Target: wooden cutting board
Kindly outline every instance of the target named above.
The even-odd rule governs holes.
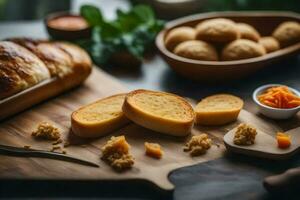
[[[100,164],[100,168],[95,168],[67,162],[47,159],[43,158],[23,158],[0,155],[0,179],[6,178],[11,179],[50,179],[97,180],[125,180],[132,179],[151,182],[165,190],[170,190],[174,189],[174,185],[168,180],[168,176],[174,169],[199,163],[218,158],[223,155],[225,149],[223,143],[223,135],[235,126],[241,121],[246,122],[254,123],[256,127],[267,132],[280,130],[280,128],[264,121],[244,110],[241,113],[238,121],[232,124],[220,127],[194,127],[191,134],[198,134],[202,132],[208,133],[212,138],[215,144],[205,155],[191,158],[188,153],[183,152],[183,146],[186,140],[190,137],[178,138],[163,135],[141,127],[132,123],[117,131],[112,133],[106,137],[90,140],[85,140],[75,137],[70,131],[70,113],[81,106],[101,98],[118,93],[128,91],[121,83],[98,69],[94,68],[94,71],[84,85],[57,97],[49,100],[15,116],[5,121],[0,124],[0,143],[20,147],[28,145],[35,149],[39,149],[50,150],[52,146],[51,142],[43,141],[36,141],[30,136],[32,132],[40,122],[47,121],[57,126],[61,131],[65,140],[70,141],[72,145],[66,148],[68,154],[77,157],[93,161]],[[113,135],[119,135],[124,133],[132,147],[131,152],[135,159],[135,164],[132,170],[121,173],[117,173],[104,163],[100,158],[100,147]],[[161,160],[157,160],[144,155],[144,147],[143,145],[145,141],[152,142],[157,142],[161,144],[165,153]]]

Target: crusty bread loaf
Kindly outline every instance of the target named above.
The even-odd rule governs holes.
[[[216,94],[218,95],[213,95],[205,98],[199,102],[195,108],[196,118],[196,124],[207,125],[222,125],[236,120],[239,114],[239,113],[243,106],[243,100],[242,100],[238,97],[232,95],[226,94]]]
[[[62,88],[66,90],[76,86],[84,81],[88,77],[91,72],[92,64],[90,57],[83,49],[75,45],[63,42],[52,42],[44,40],[38,40],[27,38],[13,38],[6,41],[0,41],[0,99],[5,98],[31,87],[47,79],[54,78],[58,78],[62,80],[67,80],[63,84]]]
[[[194,112],[192,106],[184,99],[176,95],[168,93],[154,91],[144,90],[136,90],[127,94],[122,108],[125,115],[131,120],[137,124],[150,129],[163,133],[176,136],[184,136],[190,133],[192,127],[194,122]]]
[[[23,47],[8,41],[0,41],[0,99],[8,97],[23,90],[33,86],[46,79],[50,79],[50,75],[48,70],[44,63],[35,55]]]
[[[26,48],[32,52],[40,58],[45,64],[49,70],[52,77],[63,77],[67,75],[71,74],[76,70],[81,69],[85,69],[81,71],[82,72],[91,71],[86,68],[91,69],[91,61],[89,57],[85,51],[79,47],[75,45],[69,43],[63,42],[50,42],[45,40],[41,40],[28,38],[11,38],[9,40]]]
[[[125,98],[125,94],[119,94],[117,95],[111,96],[97,101],[88,105],[82,107],[72,113],[71,120],[71,125],[73,133],[81,137],[90,138],[102,136],[108,133],[121,127],[130,122],[125,116],[122,111],[122,106]]]

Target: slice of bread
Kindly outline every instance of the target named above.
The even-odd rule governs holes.
[[[71,120],[71,125],[73,133],[81,137],[92,138],[102,136],[123,126],[130,122],[125,116],[122,111],[122,107],[126,94],[118,94],[113,96],[112,96],[99,100],[88,105],[82,107],[72,113]]]
[[[175,136],[184,136],[190,133],[193,126],[194,120],[194,112],[192,106],[183,98],[173,94],[162,92],[153,91],[145,90],[136,90],[127,94],[122,108],[125,115],[131,120],[137,124],[155,131]]]
[[[243,100],[238,97],[232,95],[226,94],[216,94],[218,95],[213,95],[205,98],[198,103],[195,108],[196,118],[196,124],[205,125],[222,125],[236,120],[239,114],[239,113],[243,106]]]

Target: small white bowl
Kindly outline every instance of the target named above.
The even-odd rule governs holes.
[[[278,86],[284,86],[280,84],[266,84],[268,85],[264,85],[256,89],[253,93],[252,97],[254,101],[258,107],[259,108],[259,112],[268,117],[274,119],[287,119],[293,116],[299,111],[300,111],[300,106],[294,108],[286,109],[274,108],[263,104],[259,101],[257,97],[261,94],[267,89],[271,87]],[[300,96],[300,92],[295,89],[292,88],[287,86],[289,89],[291,91],[298,96]]]

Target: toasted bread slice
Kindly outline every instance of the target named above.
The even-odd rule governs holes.
[[[176,136],[184,136],[190,133],[192,127],[194,122],[194,117],[195,115],[192,106],[184,99],[176,95],[168,93],[154,91],[144,90],[136,90],[127,94],[122,108],[125,115],[131,120],[137,124],[150,129],[163,133]]]
[[[232,95],[226,94],[216,94],[218,95],[213,95],[205,98],[201,101],[199,102],[195,108],[196,116],[196,124],[207,125],[222,125],[236,120],[239,114],[239,113],[243,106],[243,100],[242,100],[238,97]]]
[[[111,96],[97,101],[88,105],[82,107],[72,113],[71,120],[71,125],[73,133],[81,137],[90,138],[102,136],[108,133],[121,127],[130,122],[125,116],[122,111],[122,107],[126,94],[119,94],[117,95]]]

